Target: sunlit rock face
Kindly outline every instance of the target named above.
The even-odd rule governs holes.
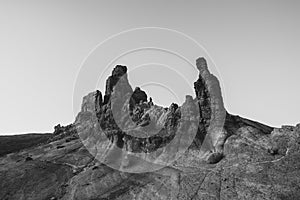
[[[200,150],[204,157],[212,153],[217,153],[222,154],[222,146],[225,141],[227,135],[223,128],[226,116],[226,112],[224,108],[219,82],[217,78],[208,71],[206,60],[200,57],[197,61],[197,66],[199,73],[199,77],[194,84],[195,90],[195,97],[187,96],[183,105],[178,105],[175,103],[171,103],[168,109],[154,104],[144,91],[137,87],[133,90],[128,81],[126,66],[117,65],[113,70],[106,82],[106,87],[104,99],[101,92],[97,91],[84,98],[83,109],[76,119],[80,119],[88,110],[91,116],[96,116],[98,124],[94,124],[98,129],[94,128],[94,132],[104,133],[109,140],[119,148],[134,153],[150,153],[158,150],[165,147],[174,139],[176,135],[185,135],[177,143],[178,148],[187,146],[192,149],[196,150]],[[85,120],[78,120],[78,124],[84,124]],[[93,104],[87,106],[86,102]],[[96,122],[95,118],[92,123]],[[91,110],[92,106],[95,110]]]
[[[199,131],[196,137],[195,143],[198,148],[203,145],[202,149],[206,149],[215,152],[222,152],[222,146],[225,141],[226,136],[226,132],[223,128],[225,121],[226,115],[226,111],[224,107],[221,91],[220,85],[218,79],[214,75],[209,72],[206,60],[204,58],[200,58],[196,60],[196,65],[199,71],[199,78],[194,84],[196,99],[199,106],[200,119],[199,124]],[[207,138],[203,144],[205,137]]]
[[[55,132],[49,142],[0,157],[0,199],[63,199],[67,200],[96,199],[124,200],[161,199],[179,200],[192,199],[222,199],[226,200],[245,199],[300,199],[300,125],[275,128],[228,113],[224,108],[219,81],[208,69],[207,63],[204,58],[200,58],[195,62],[199,72],[198,80],[194,80],[195,96],[187,95],[183,104],[179,105],[172,103],[166,108],[154,104],[141,88],[130,86],[127,76],[127,67],[119,65],[115,67],[106,82],[106,87],[104,93],[98,90],[88,94],[83,98],[81,110],[78,114],[73,124],[65,127],[56,125]]]
[[[209,72],[206,60],[200,57],[196,62],[199,74],[198,79],[194,82],[195,96],[186,96],[186,101],[181,105],[172,102],[168,108],[164,108],[155,104],[141,88],[137,87],[133,90],[129,83],[127,75],[127,67],[119,65],[115,67],[106,82],[106,88],[104,98],[99,90],[84,97],[83,106],[81,111],[77,117],[76,123],[80,128],[85,127],[79,131],[81,137],[92,153],[102,154],[102,160],[110,159],[117,163],[116,168],[121,169],[122,160],[129,158],[127,154],[134,155],[142,159],[164,165],[172,163],[171,158],[183,156],[186,160],[184,161],[177,160],[176,162],[184,162],[187,166],[196,161],[188,152],[192,152],[196,153],[199,162],[216,163],[220,161],[224,156],[224,144],[229,136],[235,133],[241,126],[245,125],[246,121],[237,116],[233,116],[227,113],[224,107],[220,84],[217,78]],[[267,133],[271,132],[273,128],[248,121],[250,125],[255,129],[262,130]],[[116,149],[123,152],[126,155],[120,156],[118,162],[112,157],[103,159]],[[107,145],[103,145],[99,148],[100,139]],[[163,152],[168,156],[157,156]],[[169,161],[165,162],[159,162],[163,159]],[[152,170],[157,168],[150,167]]]

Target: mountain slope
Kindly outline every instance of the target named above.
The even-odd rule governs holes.
[[[52,135],[53,134],[22,134],[22,135],[2,136],[0,136],[0,157],[6,154],[14,152],[27,148],[34,146],[47,141]]]
[[[125,66],[117,66],[108,79],[104,97],[100,91],[93,92],[84,97],[81,110],[72,126],[65,128],[48,143],[5,156],[0,158],[0,199],[147,199],[272,199],[300,199],[300,124],[296,126],[284,126],[280,128],[274,128],[237,116],[227,113],[224,107],[218,81],[208,70],[205,59],[201,58],[196,61],[199,72],[199,79],[194,82],[196,97],[187,96],[184,104],[180,106],[173,104],[167,109],[157,106],[152,102],[147,100],[147,95],[139,88],[133,90],[128,82]]]

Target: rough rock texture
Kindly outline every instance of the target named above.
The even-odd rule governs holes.
[[[201,58],[196,61],[199,71],[199,79],[194,82],[196,97],[187,96],[184,105],[171,104],[169,108],[164,108],[156,105],[151,101],[147,101],[147,94],[138,88],[133,91],[127,79],[127,68],[123,66],[118,66],[113,70],[112,75],[108,78],[104,98],[99,90],[84,96],[81,110],[72,126],[62,132],[57,132],[56,138],[48,143],[16,153],[8,154],[0,158],[0,199],[127,199],[222,199],[226,200],[239,199],[300,199],[300,124],[296,126],[283,126],[279,128],[274,128],[237,116],[227,113],[223,105],[219,83],[216,77],[209,73],[205,59]],[[93,146],[101,145],[103,141],[98,139],[100,133],[104,133],[109,142],[115,147],[124,149],[128,152],[150,154],[163,148],[184,131],[185,140],[178,140],[178,147],[189,139],[189,134],[195,132],[192,143],[181,157],[167,166],[151,172],[141,173],[130,173],[118,171],[103,164],[95,159],[94,153],[86,150]],[[75,126],[77,133],[73,132]],[[100,142],[95,144],[91,142]]]
[[[53,134],[49,133],[40,134],[36,134],[32,133],[34,134],[26,134],[10,136],[0,136],[0,157],[9,153],[16,152],[21,150],[27,148],[39,145],[48,141],[50,137],[51,139]]]

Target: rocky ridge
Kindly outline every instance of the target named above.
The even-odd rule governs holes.
[[[228,113],[224,107],[219,83],[217,78],[208,71],[207,64],[204,58],[199,58],[196,63],[199,73],[199,77],[194,84],[195,92],[195,98],[187,96],[183,105],[171,104],[168,109],[155,105],[148,97],[146,93],[139,88],[132,89],[127,78],[127,68],[120,65],[116,66],[107,80],[104,97],[100,91],[92,92],[83,98],[82,107],[73,124],[67,127],[56,127],[56,134],[48,143],[16,153],[12,153],[0,158],[0,199],[185,199],[299,199],[300,167],[300,125],[275,128]],[[157,152],[162,155],[167,151],[167,159],[173,161],[169,156],[178,151],[183,153],[173,162],[167,162],[167,167],[158,162],[152,166],[148,162],[144,163],[148,172],[136,173],[142,162],[138,162],[130,155],[143,155],[139,160],[147,158],[149,162],[160,160]],[[190,143],[187,149],[182,147]],[[176,145],[168,146],[173,141]],[[101,152],[101,145],[106,151]]]

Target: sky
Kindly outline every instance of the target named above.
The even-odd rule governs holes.
[[[86,94],[95,88],[104,91],[105,74],[110,72],[113,64],[126,64],[131,71],[128,75],[133,87],[141,85],[155,101],[167,107],[173,101],[182,102],[183,93],[191,94],[190,85],[195,81],[192,77],[194,73],[193,69],[176,56],[153,49],[134,52],[111,63],[106,71],[106,65],[100,63],[99,59],[108,59],[111,51],[112,56],[121,53],[120,49],[129,50],[139,45],[143,38],[149,42],[152,35],[155,44],[180,49],[180,54],[188,54],[188,60],[195,63],[196,57],[205,56],[208,60],[212,71],[220,80],[226,109],[231,113],[261,122],[271,126],[279,127],[284,124],[295,125],[300,122],[300,95],[299,91],[300,81],[300,11],[300,1],[257,0],[251,1],[129,1],[54,1],[8,1],[0,0],[0,89],[1,93],[0,104],[0,134],[14,134],[38,132],[51,132],[56,124],[66,125],[74,121],[74,116],[79,110],[82,95]],[[99,47],[101,43],[116,34],[141,27],[162,27],[160,33],[144,32],[135,31],[133,35],[122,35]],[[183,33],[201,44],[202,50],[188,49],[192,45],[173,31],[163,32],[168,29]],[[161,80],[169,80],[169,83],[153,84],[149,78],[151,76]],[[90,78],[84,74],[84,70],[93,72]],[[180,79],[180,87],[171,82]],[[176,69],[182,69],[185,64],[184,70],[176,74]],[[86,86],[78,87],[78,83],[86,83]],[[175,67],[169,70],[166,65]],[[98,66],[92,70],[89,66]],[[163,87],[170,83],[172,87]]]

